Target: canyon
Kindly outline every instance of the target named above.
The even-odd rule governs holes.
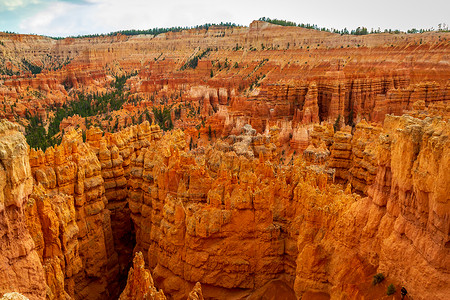
[[[156,35],[114,36],[55,39],[39,36],[0,33],[0,131],[0,295],[7,299],[388,299],[386,289],[390,283],[396,287],[395,299],[400,299],[400,287],[408,289],[407,299],[447,299],[450,294],[450,164],[450,32],[345,35],[255,21],[247,27],[215,26]],[[31,138],[33,125],[43,128],[37,140],[49,137],[49,144],[44,147]],[[384,273],[385,280],[374,286],[373,277]],[[41,69],[35,75],[29,65]]]

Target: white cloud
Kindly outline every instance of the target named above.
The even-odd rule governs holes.
[[[54,2],[45,9],[24,20],[20,24],[21,31],[26,32],[57,36],[61,36],[95,33],[104,33],[126,29],[147,29],[157,27],[188,26],[199,25],[208,22],[235,21],[232,14],[227,10],[200,2],[187,3],[181,0],[153,3],[146,0],[121,1],[117,0],[108,1],[103,0],[86,0],[82,3],[90,2],[87,6],[75,1]]]
[[[28,26],[28,27],[37,28],[44,27],[50,25],[53,20],[54,20],[56,16],[63,12],[63,8],[64,4],[58,3],[53,4],[55,5],[50,6],[48,10],[44,10],[29,18],[24,21]]]
[[[38,0],[0,0],[0,12],[3,11],[10,11],[25,7],[32,4],[38,4],[41,2]]]
[[[25,19],[20,23],[19,27],[23,32],[38,33],[43,34],[48,31],[52,34],[59,32],[64,32],[64,29],[60,28],[64,24],[55,24],[55,20],[66,13],[73,5],[66,2],[56,2],[46,7],[48,8],[37,13],[32,16]]]
[[[436,27],[438,23],[449,23],[450,2],[446,0],[431,0],[427,3],[410,0],[380,0],[376,3],[364,4],[359,0],[345,0],[338,2],[334,0],[322,0],[319,6],[315,1],[293,0],[261,0],[257,2],[242,0],[215,1],[211,0],[167,0],[163,1],[141,0],[10,0],[0,0],[0,4],[8,9],[15,9],[39,2],[42,10],[35,12],[32,16],[20,21],[20,27],[21,32],[60,36],[94,33],[105,33],[125,29],[147,29],[156,27],[191,26],[207,23],[230,22],[247,25],[253,20],[263,16],[282,19],[290,20],[300,23],[312,23],[324,27],[341,29],[345,27],[353,29],[359,26],[364,26],[369,28],[388,28],[405,30],[413,27],[424,28]]]

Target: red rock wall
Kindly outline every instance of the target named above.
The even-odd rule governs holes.
[[[100,299],[119,292],[118,281],[118,274],[119,270],[118,257],[114,247],[110,218],[110,211],[106,208],[107,200],[105,196],[104,180],[102,176],[101,165],[95,154],[87,144],[83,144],[80,133],[73,131],[65,136],[62,144],[54,149],[49,147],[45,152],[32,150],[30,154],[30,161],[33,176],[37,185],[42,185],[44,199],[39,199],[39,189],[33,195],[41,223],[42,232],[37,231],[36,236],[43,235],[45,244],[42,260],[46,263],[48,259],[59,259],[59,264],[63,272],[58,280],[63,283],[67,293],[75,299]],[[53,219],[56,232],[47,232],[49,218]],[[67,210],[58,215],[59,210],[63,210],[61,201],[67,205]],[[40,202],[47,203],[48,208],[42,208]],[[59,200],[58,195],[66,195],[64,200]],[[53,270],[47,271],[47,277],[52,276]],[[31,206],[30,215],[36,209]],[[49,246],[53,250],[49,252],[46,250]]]
[[[119,274],[127,269],[127,257],[131,256],[130,246],[124,240],[134,229],[136,237],[135,251],[142,251],[158,287],[175,299],[187,297],[197,281],[203,285],[203,296],[238,297],[269,294],[268,284],[281,284],[294,290],[297,297],[320,293],[334,297],[355,298],[368,296],[381,297],[384,292],[371,287],[371,280],[374,273],[383,272],[389,282],[405,286],[415,299],[445,299],[449,284],[447,273],[448,241],[448,179],[446,173],[449,125],[438,118],[391,117],[386,118],[384,128],[372,126],[364,122],[358,124],[350,141],[346,133],[328,134],[325,126],[317,126],[314,136],[319,150],[331,144],[331,158],[303,160],[297,159],[279,164],[281,156],[272,150],[280,132],[274,128],[271,137],[258,136],[248,125],[242,134],[217,143],[211,147],[188,151],[184,134],[178,130],[162,135],[158,127],[147,123],[113,134],[102,136],[102,132],[94,128],[88,131],[87,143],[82,143],[80,133],[69,132],[61,145],[44,153],[32,150],[30,157],[31,173],[37,183],[25,210],[24,235],[31,233],[30,243],[43,293],[47,281],[49,298],[99,299],[117,294]],[[323,164],[343,158],[349,161],[335,176],[347,181],[364,196],[352,194],[350,189],[332,184],[333,178]],[[31,296],[35,295],[18,282],[13,289]],[[129,225],[128,206],[133,226]],[[112,234],[112,222],[118,230]],[[119,222],[124,222],[124,228],[119,229]],[[128,188],[127,200],[123,195]],[[319,153],[314,149],[311,157]]]
[[[352,151],[346,154],[351,160],[347,175],[354,188],[362,193],[368,193],[368,197],[362,197],[333,185],[325,170],[305,166],[299,161],[292,166],[268,166],[269,161],[255,161],[235,154],[214,149],[197,150],[196,158],[181,150],[186,146],[178,143],[180,133],[174,133],[145,149],[135,158],[131,172],[129,202],[136,228],[137,250],[148,252],[148,261],[160,286],[168,293],[178,298],[187,293],[195,280],[201,282],[206,296],[211,295],[220,287],[231,296],[234,288],[257,290],[270,281],[284,274],[284,280],[293,286],[298,298],[305,293],[326,293],[333,297],[356,298],[370,295],[372,275],[382,271],[394,284],[406,286],[415,298],[445,298],[449,279],[446,274],[447,240],[445,236],[446,195],[447,179],[440,173],[442,169],[421,161],[430,157],[440,162],[447,161],[443,149],[448,149],[446,136],[447,124],[437,119],[423,121],[406,117],[399,118],[389,117],[383,130],[364,123],[358,125],[350,145],[348,137],[343,144],[338,134],[332,149]],[[432,168],[439,180],[428,193],[417,176],[425,180],[426,175],[416,175],[399,189],[399,177],[411,178],[409,174],[427,174]],[[419,275],[419,268],[434,278],[431,288],[425,288],[426,277]],[[426,136],[433,137],[438,147],[430,148]],[[416,158],[407,159],[399,153],[415,153]],[[408,253],[413,260],[409,264],[400,253]],[[415,170],[420,167],[429,168],[427,172]],[[395,173],[390,169],[397,165],[401,165]],[[382,297],[384,292],[376,291],[376,297]],[[386,160],[399,152],[394,160]]]
[[[374,34],[363,36],[347,36],[293,27],[283,27],[256,21],[247,28],[211,28],[207,30],[193,30],[150,36],[124,36],[55,40],[33,36],[1,34],[4,46],[0,48],[17,68],[21,69],[21,59],[25,58],[40,65],[50,56],[56,61],[69,57],[70,63],[57,70],[46,70],[37,75],[3,76],[0,82],[0,96],[4,96],[0,109],[0,116],[12,120],[17,116],[24,117],[26,109],[47,119],[48,110],[77,98],[69,91],[100,92],[110,91],[111,75],[138,72],[127,84],[131,99],[138,98],[149,102],[126,106],[126,116],[120,116],[120,124],[126,124],[127,114],[142,113],[141,109],[165,102],[185,107],[189,103],[200,110],[192,116],[185,115],[176,125],[191,130],[203,120],[212,117],[210,124],[217,134],[225,136],[233,130],[239,132],[243,124],[248,123],[261,133],[282,121],[292,121],[291,133],[301,124],[327,120],[333,122],[339,116],[347,123],[357,123],[362,120],[382,122],[386,114],[400,115],[411,108],[417,100],[424,100],[427,106],[449,104],[449,71],[444,62],[448,51],[448,32],[434,32],[419,34]],[[196,69],[181,69],[188,60],[208,47],[212,50],[201,59]]]
[[[158,126],[145,123],[112,134],[93,128],[87,131],[86,141],[69,127],[83,121],[80,116],[64,120],[61,126],[68,129],[61,145],[43,152],[31,150],[27,167],[25,145],[16,128],[6,126],[1,141],[8,150],[2,157],[5,188],[0,231],[6,239],[0,255],[5,281],[0,280],[0,292],[18,291],[38,300],[46,293],[48,298],[100,299],[119,295],[134,252],[140,250],[155,279],[154,284],[175,299],[187,297],[197,281],[202,284],[205,297],[268,297],[273,286],[287,289],[286,297],[320,295],[335,298],[382,298],[386,292],[371,286],[371,277],[382,271],[390,282],[406,286],[415,299],[445,299],[450,285],[448,265],[449,185],[444,166],[448,165],[449,68],[444,62],[448,52],[448,33],[344,36],[298,28],[280,27],[256,21],[248,28],[217,28],[163,34],[156,37],[112,37],[55,41],[41,37],[1,34],[4,52],[19,71],[22,57],[39,64],[45,54],[73,59],[66,67],[34,76],[27,74],[0,77],[0,118],[19,119],[28,111],[51,121],[53,108],[75,99],[76,91],[97,92],[111,91],[112,74],[139,71],[124,86],[130,99],[144,99],[135,105],[129,101],[118,113],[120,126],[130,125],[131,117],[164,104],[180,110],[180,118],[174,121],[179,130],[163,134]],[[181,70],[187,60],[212,44],[218,45],[202,59],[196,69]],[[20,271],[29,267],[29,281],[25,281]],[[416,117],[392,117],[407,112]],[[9,149],[18,144],[17,156]],[[18,261],[12,268],[7,264],[10,260]],[[245,49],[232,50],[237,44]]]
[[[1,239],[0,254],[0,294],[19,291],[31,299],[43,299],[46,295],[46,287],[44,273],[39,256],[31,235],[28,230],[24,212],[29,202],[29,196],[32,192],[33,184],[32,175],[28,158],[29,151],[24,136],[18,132],[18,126],[3,120],[0,123],[0,235]]]

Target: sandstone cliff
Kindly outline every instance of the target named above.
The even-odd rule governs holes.
[[[446,246],[445,229],[420,225],[419,218],[425,224],[432,222],[443,224],[442,218],[448,213],[447,180],[438,167],[433,170],[435,178],[443,178],[436,188],[444,194],[422,198],[431,211],[419,208],[423,213],[409,213],[411,203],[399,194],[400,188],[392,189],[399,176],[411,176],[385,172],[386,156],[410,150],[397,150],[404,141],[415,140],[415,156],[424,159],[430,155],[418,154],[433,151],[432,157],[440,162],[447,161],[443,149],[448,149],[448,124],[437,119],[422,121],[408,117],[396,118],[388,117],[383,133],[363,123],[357,126],[355,136],[356,154],[346,154],[350,161],[348,174],[357,191],[367,192],[370,196],[345,195],[339,187],[332,184],[326,169],[307,167],[298,160],[287,166],[279,166],[261,156],[259,160],[251,158],[243,152],[239,156],[226,144],[208,149],[197,149],[195,158],[182,151],[184,146],[177,141],[179,132],[165,137],[136,157],[131,173],[130,207],[136,227],[137,249],[149,252],[148,260],[164,290],[178,298],[189,290],[184,280],[197,281],[224,289],[239,288],[256,290],[269,281],[284,274],[291,283],[298,297],[310,291],[326,293],[333,297],[359,297],[366,293],[372,277],[378,271],[385,273],[394,283],[407,285],[415,297],[426,299],[432,297],[445,298],[449,279],[446,268],[448,252]],[[411,166],[430,165],[412,158],[411,163],[400,168],[406,174],[427,174]],[[435,136],[432,151],[422,137],[410,138],[408,128],[414,128],[426,136]],[[423,279],[413,268],[424,270],[435,279],[425,287]],[[407,199],[414,199],[423,193],[419,188],[410,186]],[[407,252],[416,260],[410,265],[405,264],[404,257],[397,254]],[[405,159],[400,154],[390,165],[405,164]],[[399,222],[409,229],[409,235],[398,231]],[[217,292],[206,286],[203,291],[208,295]],[[365,178],[363,188],[356,188],[360,178]],[[394,147],[386,149],[386,135]],[[346,147],[334,145],[335,149],[351,149],[347,141]],[[407,245],[428,245],[422,250]],[[333,144],[342,142],[338,134]],[[219,264],[221,273],[214,272]],[[380,200],[387,194],[390,200]],[[424,251],[435,254],[427,257]],[[418,180],[410,179],[412,184]]]
[[[36,244],[40,246],[41,259],[45,268],[48,283],[56,299],[60,299],[61,295],[69,296],[78,299],[97,299],[119,293],[117,282],[119,270],[117,253],[114,249],[113,235],[111,230],[110,211],[106,209],[107,200],[105,196],[104,180],[101,171],[101,165],[95,153],[88,145],[83,143],[80,133],[73,131],[65,136],[61,145],[47,149],[46,152],[32,150],[30,154],[31,171],[35,180],[35,192],[31,195],[34,200],[29,206],[27,212],[30,226]]]
[[[0,263],[0,293],[19,291],[31,299],[45,299],[46,291],[44,272],[32,238],[27,228],[24,211],[29,201],[29,197],[33,188],[33,182],[29,160],[29,150],[24,137],[18,130],[17,126],[1,119],[0,124],[0,157],[1,161],[0,172],[0,232],[1,240]]]
[[[387,116],[383,128],[360,123],[353,134],[338,131],[331,139],[331,157],[313,153],[309,162],[297,157],[280,164],[284,158],[275,152],[270,136],[259,136],[247,125],[241,135],[218,141],[212,146],[188,150],[183,132],[177,130],[163,135],[157,126],[145,123],[115,134],[103,136],[99,129],[91,129],[84,144],[78,131],[66,134],[61,146],[45,151],[31,151],[29,172],[21,173],[30,183],[20,199],[28,199],[22,223],[23,235],[29,237],[29,255],[24,258],[28,266],[32,260],[38,280],[31,290],[23,285],[23,281],[9,283],[4,289],[19,291],[32,298],[46,295],[51,299],[98,299],[117,294],[120,273],[127,269],[131,253],[130,244],[123,239],[133,233],[128,224],[113,234],[110,228],[127,221],[128,206],[136,237],[135,250],[145,254],[136,256],[134,270],[130,273],[125,295],[148,292],[139,289],[149,277],[143,266],[145,260],[152,271],[155,285],[174,298],[193,297],[241,297],[270,294],[270,284],[286,289],[286,298],[321,294],[336,298],[359,298],[371,293],[371,277],[378,272],[384,273],[389,281],[406,287],[415,299],[444,299],[449,292],[448,257],[448,179],[444,168],[448,164],[449,124],[439,118],[418,119],[407,116],[399,117]],[[21,152],[5,152],[5,171],[19,170],[13,158],[22,152],[21,170],[27,170],[26,149]],[[330,173],[324,163],[346,159],[339,173]],[[360,195],[333,183],[333,176],[351,184]],[[11,123],[4,123],[10,136],[23,139]],[[317,147],[326,147],[327,135],[317,135]],[[193,286],[196,281],[202,284],[202,292]],[[15,191],[6,189],[6,200]],[[32,191],[31,176],[36,180]],[[408,261],[402,254],[408,253]]]
[[[124,103],[114,110],[110,102],[99,115],[82,113],[63,119],[58,126],[65,133],[60,144],[43,150],[29,149],[21,132],[24,128],[2,120],[0,124],[0,221],[0,295],[19,297],[16,291],[31,299],[143,299],[180,299],[275,298],[274,289],[285,299],[307,298],[356,299],[385,297],[387,283],[406,287],[413,299],[446,299],[450,293],[449,246],[450,179],[446,169],[450,162],[449,94],[448,33],[352,36],[344,36],[298,28],[287,28],[256,21],[248,27],[193,30],[149,36],[52,40],[40,37],[0,34],[5,63],[21,74],[0,76],[0,117],[27,126],[31,121],[29,115],[41,117],[45,129],[58,117],[58,109],[89,94],[96,98],[84,105],[93,106],[106,99],[102,95],[114,95]],[[22,59],[53,66],[36,75],[23,72]],[[382,272],[387,278],[380,286],[372,286],[372,276]],[[201,54],[196,68],[184,68],[187,62]],[[174,122],[173,131],[162,130]],[[88,127],[94,120],[99,127]]]
[[[119,300],[136,299],[134,300],[142,299],[146,299],[165,300],[166,298],[162,290],[158,291],[157,290],[154,285],[153,279],[149,271],[145,269],[145,264],[142,253],[138,252],[135,256],[133,262],[133,267],[130,269],[128,277],[127,285],[121,295],[120,294]]]
[[[199,133],[207,136],[209,125],[217,138],[240,132],[243,125],[248,123],[261,134],[274,126],[284,129],[286,138],[302,131],[302,140],[292,139],[300,151],[308,146],[304,139],[309,137],[303,126],[308,124],[325,121],[354,125],[363,119],[370,121],[382,122],[386,114],[400,115],[412,109],[415,101],[424,101],[425,107],[445,107],[449,102],[449,70],[445,61],[449,46],[449,32],[432,32],[420,34],[373,34],[362,36],[341,35],[295,27],[283,27],[256,21],[248,27],[230,28],[212,27],[207,30],[190,30],[166,33],[156,36],[124,36],[55,40],[36,36],[0,34],[3,45],[0,49],[5,56],[4,66],[14,67],[18,73],[22,68],[23,59],[45,68],[41,73],[34,75],[24,72],[14,76],[2,75],[0,82],[0,117],[13,121],[17,119],[25,126],[27,113],[39,116],[46,122],[51,121],[58,107],[77,100],[77,93],[105,94],[114,90],[111,85],[114,75],[133,74],[126,84],[127,102],[118,110],[97,116],[66,118],[61,123],[61,129],[86,126],[85,121],[96,121],[109,131],[114,131],[134,123],[148,111],[153,119],[152,108],[167,105],[173,108],[171,115],[176,127],[186,130],[195,141]],[[195,68],[183,68],[188,62],[203,53]]]

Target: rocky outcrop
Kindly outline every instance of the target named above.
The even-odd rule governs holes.
[[[47,295],[47,299],[74,299],[75,290],[75,281],[76,275],[82,270],[82,262],[79,251],[79,244],[77,238],[79,230],[76,220],[74,201],[73,197],[63,194],[48,195],[46,190],[40,185],[35,186],[26,209],[27,224],[28,230],[33,238],[44,270],[46,282],[48,286]]]
[[[400,34],[345,36],[293,27],[283,27],[255,21],[249,27],[188,30],[152,36],[122,36],[59,40],[1,33],[1,52],[14,72],[24,70],[23,58],[36,64],[57,67],[34,76],[28,73],[0,76],[0,116],[27,125],[26,115],[40,116],[45,125],[54,120],[56,110],[71,101],[77,101],[77,93],[112,93],[125,102],[116,112],[108,105],[99,116],[65,118],[59,126],[66,131],[61,145],[42,151],[28,148],[17,126],[2,121],[0,128],[0,191],[0,232],[3,246],[0,255],[0,293],[20,292],[31,299],[100,299],[117,297],[123,289],[134,252],[139,252],[122,298],[163,297],[161,290],[172,298],[273,298],[273,289],[282,292],[283,297],[382,298],[371,286],[371,276],[382,271],[389,282],[405,285],[415,299],[445,299],[450,285],[448,265],[449,179],[444,170],[448,163],[449,69],[444,58],[448,50],[448,33]],[[112,74],[132,74],[121,90],[114,87]],[[89,128],[83,143],[81,128],[95,118],[105,130]],[[153,121],[165,126],[168,115],[177,130],[163,132]],[[205,51],[196,68],[185,68],[186,62]],[[55,65],[67,56],[68,65]],[[407,112],[413,116],[393,117]],[[170,112],[157,111],[169,107]]]
[[[335,178],[343,180],[344,182],[349,179],[349,170],[353,161],[352,161],[351,157],[352,153],[352,136],[350,132],[338,131],[334,134],[333,143],[331,147],[331,155],[329,161],[327,162],[327,166],[335,169]]]
[[[349,169],[350,177],[350,182],[357,191],[367,194],[367,187],[371,185],[374,181],[375,176],[377,172],[376,161],[376,146],[377,138],[381,132],[381,127],[370,125],[364,120],[356,125],[356,129],[352,138],[352,159],[351,168]]]
[[[410,230],[427,233],[420,237],[411,232],[408,238],[396,233],[399,220],[406,221],[398,204],[394,204],[401,196],[387,192],[397,180],[386,165],[393,150],[387,146],[386,137],[397,137],[404,123],[413,122],[409,126],[433,136],[434,130],[428,129],[436,125],[439,136],[434,141],[442,144],[433,156],[439,161],[445,160],[440,149],[447,147],[446,122],[400,118],[388,117],[385,130],[363,123],[359,124],[353,136],[345,132],[336,132],[333,151],[342,150],[350,164],[342,167],[355,189],[369,196],[363,198],[351,193],[349,187],[344,192],[333,184],[327,170],[316,166],[307,167],[300,161],[284,167],[271,165],[271,159],[255,159],[245,151],[237,155],[234,148],[219,144],[209,149],[195,149],[196,159],[183,150],[180,133],[167,134],[158,142],[142,149],[134,161],[131,173],[130,207],[136,227],[137,249],[148,253],[148,262],[162,288],[169,294],[177,298],[185,297],[195,280],[208,286],[202,291],[207,297],[217,292],[217,286],[229,296],[233,295],[231,289],[236,287],[249,291],[259,291],[268,282],[285,274],[285,282],[293,286],[298,298],[306,293],[324,293],[334,297],[349,297],[366,293],[371,285],[371,277],[377,272],[384,272],[392,282],[405,285],[417,297],[443,297],[444,292],[440,292],[449,280],[445,268],[446,239],[435,241],[433,253],[438,254],[422,260],[424,253],[406,245],[418,243],[435,233],[435,227],[414,227],[417,222],[407,211],[408,204],[402,204],[409,217]],[[391,251],[405,246],[400,252],[411,252],[418,265],[422,266],[437,279],[432,290],[424,290],[421,278],[406,274],[409,267],[400,262],[401,256]],[[356,171],[368,173],[364,182],[365,190],[359,190],[352,179]],[[222,277],[210,267],[218,264],[228,276]],[[415,146],[417,153],[431,151],[423,143]],[[440,205],[430,205],[441,211]],[[402,266],[403,272],[398,271],[398,265]],[[400,243],[390,243],[391,238]]]
[[[257,215],[252,200],[257,179],[253,175],[251,170],[255,170],[258,160],[248,160],[247,150],[251,152],[250,141],[241,155],[237,156],[231,147],[221,146],[226,152],[210,149],[204,154],[198,148],[199,162],[192,155],[183,151],[185,147],[184,138],[181,132],[173,132],[141,152],[134,161],[130,186],[129,203],[136,229],[137,250],[147,252],[149,265],[154,269],[155,278],[162,279],[162,289],[177,298],[186,297],[195,281],[221,288],[225,294],[228,289],[238,287],[251,290],[282,271],[283,267],[282,260],[277,255],[280,251],[280,242],[270,241],[269,235],[279,236],[278,228],[270,226],[270,212],[266,211],[261,215]],[[247,243],[245,250],[237,246],[243,238]],[[258,272],[265,266],[271,266],[265,274]],[[261,169],[258,173],[271,172],[269,167]],[[213,291],[204,289],[204,295],[212,295]],[[256,218],[262,222],[259,226],[252,222]],[[223,276],[216,274],[218,270],[227,275]],[[247,226],[239,226],[240,222],[246,222]],[[261,250],[257,250],[260,243],[264,245]],[[212,245],[210,240],[217,240]]]
[[[197,282],[194,287],[192,291],[190,292],[188,296],[188,300],[204,300],[203,294],[202,291],[201,284],[198,282]]]
[[[141,299],[150,300],[165,300],[166,298],[162,290],[159,291],[155,288],[153,279],[149,271],[145,268],[145,264],[143,256],[141,252],[137,252],[133,260],[133,266],[129,272],[127,284],[124,291],[122,293],[119,298],[119,300],[137,300]]]
[[[41,223],[40,227],[33,229],[36,244],[42,244],[42,237],[44,243],[42,251],[44,266],[48,263],[52,266],[47,273],[47,277],[54,282],[50,287],[56,287],[52,292],[57,296],[65,293],[76,299],[97,299],[118,293],[117,279],[119,269],[117,252],[115,252],[110,220],[110,212],[106,208],[107,200],[105,196],[104,180],[101,171],[101,165],[95,154],[88,145],[83,143],[81,137],[81,132],[72,131],[66,134],[61,145],[54,148],[49,148],[45,152],[32,150],[30,154],[31,170],[37,186],[33,195],[35,201],[30,208],[31,224]],[[58,274],[57,278],[53,278],[54,273]],[[57,272],[51,271],[53,267]]]
[[[46,288],[44,273],[34,242],[27,229],[24,211],[33,188],[33,182],[29,159],[29,150],[24,136],[18,131],[19,127],[3,119],[0,123],[0,232],[1,241],[0,262],[0,294],[17,291],[32,299],[43,299],[46,295]]]
[[[114,250],[118,253],[119,272],[119,276],[122,280],[126,278],[132,257],[132,250],[134,246],[134,239],[130,215],[127,202],[127,182],[125,169],[127,169],[128,157],[131,153],[130,149],[133,150],[131,143],[124,144],[122,140],[119,144],[120,149],[110,141],[114,138],[110,135],[103,136],[103,132],[98,128],[91,127],[87,132],[86,139],[92,150],[96,153],[100,163],[101,171],[101,175],[104,181],[103,184],[105,190],[106,208],[110,213],[112,235],[114,240]],[[129,151],[128,155],[124,154]],[[122,285],[119,290],[123,289]]]
[[[448,122],[443,121],[439,118],[420,120],[406,116],[402,117],[388,117],[385,122],[385,128],[388,134],[380,135],[380,148],[377,154],[378,170],[374,185],[369,190],[369,197],[375,205],[386,208],[387,214],[381,221],[380,225],[385,225],[393,229],[386,232],[381,247],[379,269],[395,276],[407,284],[416,283],[409,288],[417,295],[424,298],[436,297],[444,299],[449,292],[449,279],[448,270],[449,256],[448,215],[450,179],[447,175],[446,167],[449,163],[450,129]],[[408,259],[406,260],[398,253],[405,253]]]
[[[131,246],[122,240],[135,230],[135,250],[144,253],[137,255],[122,297],[164,297],[157,287],[175,299],[210,297],[270,297],[270,286],[281,288],[287,298],[318,295],[342,298],[363,297],[373,292],[370,287],[373,274],[383,272],[389,282],[406,286],[410,294],[417,299],[445,299],[449,287],[448,264],[448,180],[444,167],[449,159],[449,124],[441,119],[387,116],[383,128],[360,122],[352,136],[346,128],[330,136],[326,125],[316,127],[313,141],[318,147],[304,152],[306,161],[299,157],[280,164],[280,154],[275,150],[280,132],[274,127],[270,135],[257,135],[249,125],[241,135],[218,141],[211,146],[188,149],[184,133],[178,130],[162,134],[158,126],[145,123],[114,134],[103,134],[99,129],[90,129],[84,144],[78,131],[67,132],[61,145],[43,152],[30,150],[29,188],[22,199],[30,193],[22,220],[24,236],[29,235],[42,294],[51,299],[97,299],[117,293],[120,272],[126,269]],[[110,223],[124,221],[129,208],[133,226],[122,228]],[[343,158],[346,163],[333,177],[328,167]],[[31,298],[35,295],[19,283],[10,286]],[[8,129],[13,139],[23,139],[14,126]],[[346,189],[333,183],[338,174],[343,183],[350,183]],[[318,154],[327,150],[327,143],[331,144],[331,156]],[[108,284],[107,278],[116,279],[116,285]],[[14,152],[26,158],[26,150]],[[354,178],[364,179],[359,187]],[[113,225],[118,227],[117,233],[110,232]],[[32,194],[31,174],[35,181]],[[351,194],[351,187],[361,194]],[[408,253],[409,260],[405,261],[403,253]]]
[[[297,261],[297,275],[294,287],[298,297],[309,290],[317,292],[324,291],[335,297],[362,297],[365,292],[358,288],[369,273],[381,272],[389,276],[394,283],[406,286],[410,294],[415,298],[445,298],[449,291],[447,287],[449,282],[448,269],[444,265],[448,264],[448,236],[442,225],[449,222],[443,220],[448,213],[448,208],[442,208],[448,204],[448,176],[443,175],[443,168],[434,164],[438,161],[445,164],[448,158],[443,149],[448,149],[448,124],[438,119],[419,120],[407,116],[399,117],[387,116],[384,129],[372,143],[374,159],[368,161],[375,165],[376,175],[367,186],[368,197],[360,199],[347,207],[333,221],[328,213],[320,222],[314,221],[304,223],[298,228],[301,233],[298,240],[299,254]],[[369,137],[373,130],[367,123],[360,127]],[[311,228],[324,228],[325,224],[329,229],[324,233],[316,231],[310,236]],[[361,156],[356,156],[356,165],[362,166]],[[424,178],[435,178],[434,182],[425,183]],[[361,142],[362,134],[354,134]],[[317,243],[313,242],[320,237],[321,242]],[[348,270],[343,265],[351,266]],[[434,278],[430,282],[426,278]],[[323,284],[324,280],[331,284]]]
[[[133,267],[130,269],[126,286],[119,298],[119,300],[139,300],[143,299],[166,300],[166,298],[163,291],[156,288],[152,277],[149,271],[145,267],[145,261],[141,252],[137,252],[134,257],[133,262]],[[201,285],[198,281],[187,297],[188,300],[204,300]]]

